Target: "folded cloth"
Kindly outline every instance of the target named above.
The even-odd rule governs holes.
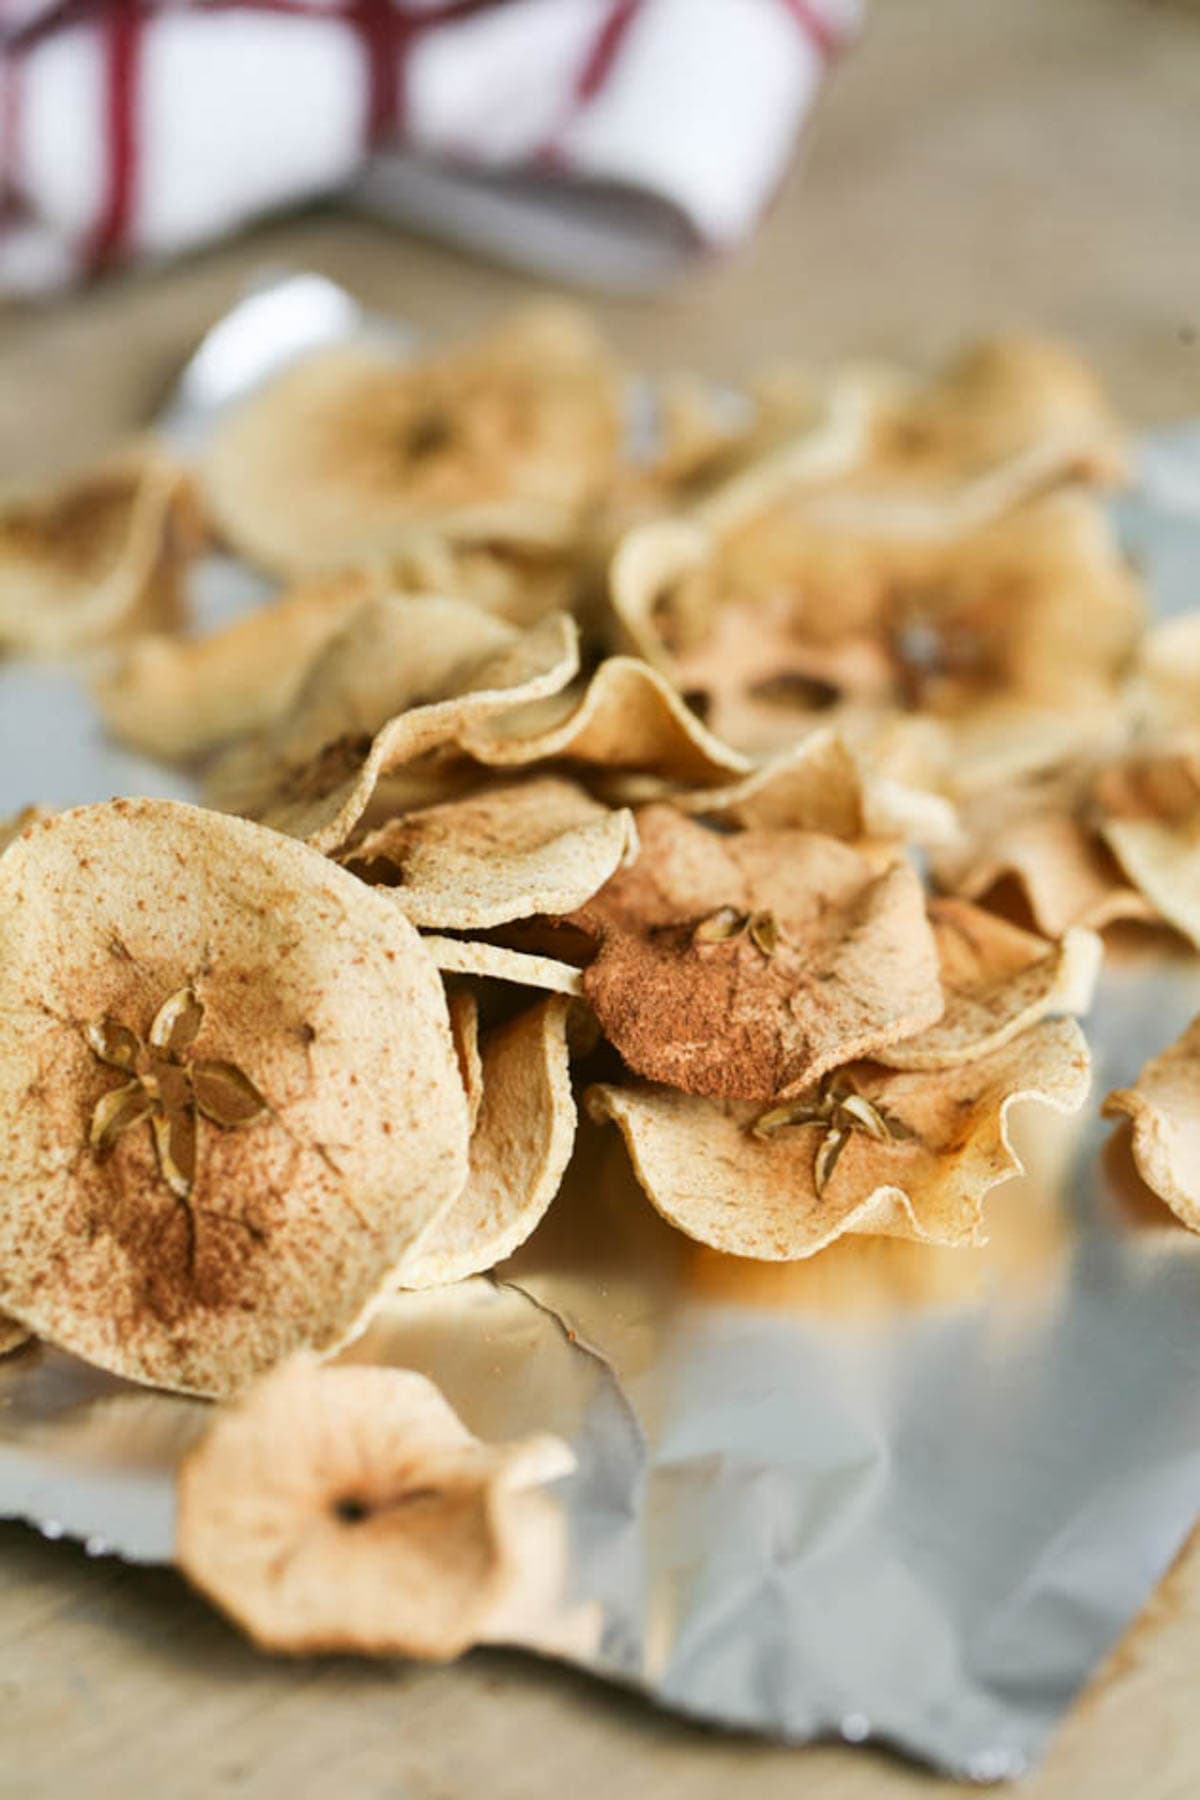
[[[254,215],[339,190],[361,204],[552,276],[623,288],[653,284],[695,254],[733,246],[751,230],[772,195],[831,58],[857,26],[860,0],[50,0],[0,0],[0,291],[37,290],[103,269],[128,256],[163,257],[235,229]]]

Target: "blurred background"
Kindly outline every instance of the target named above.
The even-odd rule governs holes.
[[[196,338],[265,266],[319,269],[365,302],[437,335],[465,335],[535,287],[581,285],[622,352],[649,367],[688,364],[733,378],[763,359],[885,353],[920,362],[994,326],[1030,325],[1071,337],[1095,362],[1134,421],[1171,419],[1200,411],[1200,125],[1200,12],[1162,0],[871,0],[863,14],[845,0],[458,0],[458,4],[167,7],[50,5],[46,0],[2,0],[6,192],[0,250],[0,478],[14,478],[83,458],[151,415]],[[338,41],[314,39],[298,61],[260,30],[273,22],[337,30]],[[223,40],[188,38],[196,17]]]

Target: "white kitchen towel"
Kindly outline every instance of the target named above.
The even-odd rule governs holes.
[[[128,256],[164,257],[232,230],[259,214],[334,191],[400,219],[552,276],[623,288],[660,281],[694,255],[733,247],[752,230],[772,196],[831,59],[858,26],[859,0],[65,0],[0,0],[0,290],[36,290],[101,270]]]

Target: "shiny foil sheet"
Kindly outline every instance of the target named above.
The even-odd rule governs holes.
[[[1139,944],[1115,948],[1086,1028],[1096,1059],[1092,1105],[1075,1120],[1026,1109],[1016,1134],[1029,1171],[988,1199],[989,1247],[957,1252],[886,1239],[845,1239],[805,1264],[743,1263],[688,1242],[657,1217],[633,1182],[617,1132],[586,1125],[567,1189],[536,1236],[492,1280],[395,1298],[347,1356],[423,1370],[483,1437],[553,1430],[573,1443],[579,1467],[558,1489],[571,1533],[570,1587],[560,1624],[541,1644],[682,1713],[795,1741],[831,1734],[892,1744],[951,1773],[986,1780],[1021,1774],[1172,1559],[1200,1511],[1200,1243],[1138,1193],[1121,1136],[1098,1119],[1096,1105],[1200,1011],[1200,964]],[[146,1392],[36,1345],[0,1362],[0,1513],[139,1562],[171,1559],[174,1465],[206,1424],[206,1403]],[[74,675],[17,662],[0,668],[0,812],[139,792],[190,795],[186,779],[105,745]],[[187,369],[165,424],[178,443],[197,442],[215,411],[304,347],[378,328],[323,279],[300,275],[267,283],[216,326]],[[1200,429],[1157,436],[1143,448],[1138,489],[1119,503],[1120,524],[1164,611],[1192,604],[1200,547]],[[255,602],[261,585],[216,557],[197,576],[197,613],[211,624]]]

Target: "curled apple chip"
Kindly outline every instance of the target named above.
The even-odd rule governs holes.
[[[1006,881],[1015,884],[1037,929],[1055,939],[1074,926],[1098,930],[1117,921],[1149,921],[1158,916],[1152,904],[1131,882],[1090,822],[1081,817],[1089,777],[1085,769],[1082,775],[1052,771],[1045,777],[982,791],[960,810],[964,833],[959,841],[935,849],[930,862],[938,884],[965,898],[980,901]]]
[[[555,995],[486,1034],[480,1047],[481,1076],[479,1108],[473,1128],[467,1181],[456,1202],[431,1225],[404,1266],[401,1285],[409,1289],[444,1284],[492,1269],[529,1237],[556,1196],[575,1141],[576,1113],[570,1078],[567,1025],[571,1001]]]
[[[946,898],[930,901],[929,914],[937,945],[946,1008],[938,1021],[914,1036],[877,1053],[879,1060],[894,1068],[935,1070],[970,1061],[1003,1045],[1047,1017],[1085,1014],[1091,1004],[1102,957],[1102,944],[1095,932],[1071,926],[1059,941],[1049,942],[963,900]]]
[[[837,731],[827,728],[815,731],[791,750],[768,761],[738,781],[723,788],[673,796],[673,804],[682,812],[745,828],[790,829],[820,832],[850,841],[876,839],[928,846],[955,840],[955,810],[940,794],[867,771]]]
[[[468,988],[456,988],[447,993],[447,1002],[451,1034],[466,1097],[469,1129],[474,1132],[482,1099],[483,1069],[479,1046],[478,997]]]
[[[859,1056],[875,1054],[937,1020],[944,1009],[935,948],[918,876],[904,861],[880,864],[849,845],[816,832],[757,830],[721,835],[659,803],[637,813],[640,854],[569,920],[597,945],[594,958],[583,971],[582,986],[606,1036],[636,1073],[695,1094],[761,1101],[805,1087],[826,1071]]]
[[[1102,1114],[1111,1120],[1126,1116],[1132,1124],[1132,1152],[1139,1175],[1189,1229],[1200,1232],[1200,1108],[1196,1102],[1200,1089],[1200,1018],[1193,1020],[1177,1041],[1145,1064],[1132,1086],[1110,1092],[1103,1103]]]
[[[322,1367],[298,1356],[259,1382],[236,1404],[220,1409],[208,1433],[184,1461],[178,1479],[177,1558],[186,1577],[264,1648],[294,1653],[345,1650],[446,1660],[493,1636],[526,1590],[547,1591],[546,1564],[557,1582],[566,1558],[560,1512],[540,1487],[570,1472],[574,1460],[563,1441],[548,1436],[491,1446],[472,1436],[431,1381],[414,1372],[384,1367]]]
[[[431,932],[422,934],[422,941],[439,969],[445,973],[478,976],[574,997],[580,996],[583,991],[581,971],[571,964],[547,955],[528,952],[476,938],[461,938]]]
[[[747,758],[713,736],[661,673],[635,658],[615,655],[602,662],[582,687],[559,688],[552,696],[474,719],[460,734],[461,747],[479,762],[492,767],[515,767],[556,759],[612,770],[623,770],[693,785],[709,785],[749,771],[751,764]]]
[[[163,457],[139,452],[106,463],[53,489],[0,499],[0,648],[44,656],[64,656],[132,631],[177,628],[184,614],[179,582],[188,547],[188,493],[185,475]]]
[[[674,588],[689,574],[704,567],[713,552],[713,535],[687,516],[653,520],[634,527],[617,543],[609,568],[609,591],[616,634],[621,649],[629,652],[674,677],[674,660],[663,614],[672,599]]]
[[[1106,485],[1123,478],[1128,460],[1122,432],[1092,372],[1070,349],[1050,341],[1016,335],[985,340],[967,349],[927,382],[893,376],[890,385],[878,384],[867,449],[839,484],[837,517],[869,517],[868,509],[890,508],[893,524],[918,529],[954,513],[963,524],[980,522],[1067,480]]]
[[[1159,918],[1186,936],[1194,945],[1200,946],[1200,811],[1191,826],[1170,825],[1151,819],[1106,819],[1101,828],[1103,838],[1144,905],[1143,917]]]
[[[113,737],[151,755],[167,759],[191,758],[273,725],[291,707],[314,660],[366,598],[388,590],[381,576],[355,571],[296,587],[209,636],[193,639],[148,634],[134,639],[95,677],[91,692],[102,720]]]
[[[1106,770],[1097,781],[1091,797],[1101,837],[1123,871],[1157,915],[1200,946],[1200,750],[1194,738],[1184,737],[1133,753]]]
[[[328,1352],[354,1334],[431,1219],[461,1191],[467,1170],[468,1114],[437,969],[413,928],[387,901],[315,852],[252,824],[171,802],[142,800],[79,808],[36,824],[0,858],[0,1009],[7,1024],[0,1078],[0,1307],[47,1340],[131,1380],[197,1393],[227,1395],[300,1346]]]
[[[593,895],[637,847],[632,813],[603,806],[577,784],[555,776],[534,776],[529,779],[496,783],[462,798],[396,816],[351,845],[340,858],[369,880],[387,880],[387,894],[415,925],[442,930],[483,929],[536,914],[569,912]]]
[[[453,542],[557,546],[574,539],[612,479],[621,442],[621,394],[612,362],[586,318],[563,305],[528,308],[470,347],[407,362],[381,349],[355,346],[325,350],[301,362],[243,404],[218,430],[203,469],[203,496],[220,535],[250,560],[286,574],[309,574],[396,555],[417,535],[438,534]]]
[[[768,1109],[742,1102],[711,1100],[659,1086],[596,1086],[585,1097],[593,1117],[611,1119],[620,1127],[640,1183],[654,1207],[689,1237],[726,1253],[768,1261],[799,1261],[849,1233],[910,1238],[926,1243],[964,1246],[982,1242],[982,1202],[990,1190],[1022,1169],[1010,1140],[1009,1114],[1016,1103],[1030,1099],[1065,1113],[1081,1107],[1090,1075],[1087,1046],[1074,1020],[1046,1021],[972,1062],[937,1071],[886,1071],[864,1063],[834,1071],[805,1094]]]
[[[571,679],[578,665],[577,630],[567,615],[552,614],[524,633],[464,602],[435,597],[388,597],[363,604],[314,664],[294,707],[271,732],[228,753],[213,771],[209,795],[223,807],[250,816],[328,852],[341,848],[362,816],[381,778],[405,765],[463,741],[473,723],[559,690]]]

